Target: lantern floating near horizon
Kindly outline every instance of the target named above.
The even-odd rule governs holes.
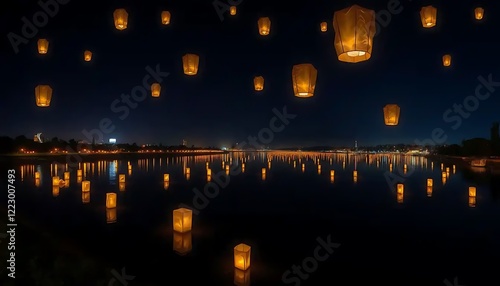
[[[388,126],[394,126],[398,125],[399,121],[400,113],[400,108],[398,105],[394,104],[387,104],[383,109],[385,125]]]
[[[192,210],[185,208],[179,208],[174,210],[173,211],[173,230],[180,233],[184,233],[192,230]]]
[[[305,63],[307,64],[302,64],[294,65],[292,69],[292,78],[294,94],[296,97],[305,98],[314,96],[315,89],[317,77],[317,71],[315,67],[311,64]]]
[[[245,271],[241,270],[237,268],[235,268],[234,271],[234,281],[233,281],[236,286],[250,286],[251,284],[250,276],[251,270],[252,269],[248,269]]]
[[[264,78],[261,76],[258,76],[254,77],[254,87],[255,91],[262,91],[264,88]]]
[[[263,36],[266,36],[270,34],[271,25],[271,21],[269,17],[260,17],[258,21],[258,26],[259,34]]]
[[[77,171],[77,177],[82,177],[82,171],[83,170],[79,169]]]
[[[336,171],[332,170],[330,172],[330,177],[334,177],[335,176],[335,172]]]
[[[173,250],[178,254],[182,256],[187,254],[188,253],[192,250],[192,234],[191,232],[181,233],[173,231]]]
[[[64,178],[65,182],[66,180],[70,180],[70,172],[64,172]]]
[[[126,177],[125,179],[125,174],[119,174],[119,182],[124,183],[125,183]]]
[[[447,54],[442,57],[443,66],[447,67],[451,66],[451,55]]]
[[[38,85],[35,89],[35,93],[36,105],[39,107],[46,107],[50,106],[53,91],[51,87],[48,85]]]
[[[55,186],[59,186],[60,179],[59,176],[54,176],[52,179],[52,185]]]
[[[476,7],[474,11],[476,21],[477,20],[482,20],[484,16],[484,9],[480,7]]]
[[[199,65],[199,56],[195,54],[185,54],[182,58],[184,74],[189,75],[196,75],[198,71]]]
[[[106,208],[110,209],[111,208],[116,208],[117,202],[117,194],[115,193],[106,193]]]
[[[168,25],[170,24],[171,14],[169,11],[162,11],[161,16],[161,20],[163,25]]]
[[[38,51],[39,54],[47,54],[48,52],[49,45],[49,41],[46,39],[41,38],[43,39],[39,39],[37,43]]]
[[[239,269],[244,271],[250,268],[251,258],[251,247],[245,244],[242,243],[234,247],[234,264],[235,268]]]
[[[397,194],[403,194],[404,192],[404,185],[402,184],[397,184]]]
[[[433,179],[429,178],[428,180],[427,178],[427,187],[433,187]]]
[[[90,181],[82,181],[82,192],[90,192]]]
[[[164,174],[163,177],[164,182],[169,182],[169,174]]]
[[[84,51],[84,59],[86,62],[90,62],[92,58],[92,52],[88,50]]]
[[[235,6],[230,6],[230,15],[234,16],[235,14],[236,16],[237,11],[237,7]]]
[[[321,22],[320,24],[320,28],[321,32],[326,32],[327,30],[327,22]]]
[[[420,15],[421,20],[423,28],[431,28],[435,26],[436,26],[437,10],[435,7],[431,6],[426,6],[421,8]]]
[[[151,86],[151,91],[152,97],[159,97],[161,92],[161,85],[158,83],[153,83]]]
[[[124,30],[127,28],[128,24],[128,14],[126,10],[124,9],[116,9],[113,14],[115,27],[118,30]]]
[[[35,179],[40,179],[41,175],[40,172],[36,171],[35,174]]]
[[[334,12],[333,25],[335,33],[334,44],[338,59],[340,62],[356,63],[368,60],[371,57],[373,45],[373,38],[376,32],[375,11],[364,8],[354,4],[353,6]]]
[[[116,208],[109,208],[107,209],[106,210],[106,220],[108,224],[113,223],[115,223],[117,220],[117,213]]]
[[[469,192],[469,197],[476,197],[476,187],[471,187],[473,186],[469,187],[468,194]]]

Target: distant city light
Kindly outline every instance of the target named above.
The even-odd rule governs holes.
[[[110,138],[109,141],[110,144],[115,144],[116,143],[116,139],[114,138]]]

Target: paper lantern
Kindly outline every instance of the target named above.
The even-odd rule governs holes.
[[[37,43],[38,49],[39,54],[47,54],[48,52],[49,45],[49,41],[46,39],[39,39]]]
[[[161,20],[163,25],[168,25],[170,24],[171,14],[169,11],[162,11],[161,16]]]
[[[123,182],[124,184],[125,180],[125,174],[119,174],[119,182]]]
[[[241,166],[242,173],[246,172],[245,171],[245,163],[242,163]]]
[[[442,58],[443,66],[447,67],[451,66],[451,55],[447,54],[448,55],[444,55]]]
[[[124,191],[126,190],[126,183],[124,182],[119,182],[119,191],[123,192]]]
[[[428,187],[432,187],[433,185],[433,179],[429,179],[431,178],[427,179],[427,185]]]
[[[106,220],[108,224],[113,223],[115,223],[117,220],[117,212],[116,208],[109,208],[107,209],[106,210]]]
[[[333,177],[335,176],[335,171],[333,170],[330,171],[330,176]]]
[[[435,26],[436,24],[437,10],[435,7],[431,6],[426,6],[421,8],[420,15],[421,20],[423,28],[430,28]]]
[[[476,197],[476,187],[469,187],[469,197]]]
[[[116,9],[113,14],[115,27],[118,30],[124,30],[127,28],[128,22],[128,14],[126,10],[124,9]]]
[[[400,108],[398,105],[394,104],[387,104],[383,109],[385,125],[390,126],[394,126],[398,125],[399,121],[400,112]]]
[[[266,168],[262,168],[262,171],[261,171],[264,176],[266,173]]]
[[[40,179],[41,175],[40,172],[36,171],[35,174],[35,179]]]
[[[53,197],[55,197],[59,196],[60,191],[60,187],[57,185],[56,187],[55,184],[52,188],[52,193]]]
[[[404,185],[402,184],[397,184],[397,193],[400,194],[404,193]]]
[[[317,76],[317,71],[315,67],[311,64],[299,64],[293,66],[292,71],[292,78],[294,94],[297,97],[303,98],[312,97],[314,94],[316,84]]]
[[[211,176],[212,174],[212,170],[211,169],[207,169],[207,176]]]
[[[160,95],[161,89],[161,85],[158,83],[153,83],[151,87],[152,98],[153,97],[159,97]]]
[[[82,177],[80,176],[78,177],[77,178],[77,183],[81,183],[82,181]]]
[[[235,6],[230,6],[230,15],[234,16],[235,14],[236,16],[237,11],[237,7]]]
[[[35,93],[36,105],[40,107],[46,107],[50,106],[53,91],[51,87],[48,85],[38,85],[35,89]]]
[[[168,182],[169,180],[169,174],[164,174],[163,177],[164,182]]]
[[[84,59],[86,62],[90,62],[92,58],[92,52],[87,50],[85,51],[84,52]]]
[[[237,268],[235,268],[234,271],[234,285],[239,286],[250,286],[251,284],[250,276],[251,270],[251,269],[244,271]]]
[[[317,172],[318,170],[318,174],[321,174],[321,165],[318,165]]]
[[[64,172],[64,178],[65,182],[66,180],[70,180],[70,172]]]
[[[83,181],[82,184],[82,192],[90,192],[90,181]]]
[[[364,8],[357,5],[352,6],[334,13],[333,25],[335,33],[334,45],[339,61],[351,63],[356,63],[368,60],[371,57],[373,44],[373,38],[376,32],[375,11]]]
[[[116,208],[117,202],[117,194],[115,193],[107,193],[106,196],[106,208]]]
[[[446,178],[447,176],[446,172],[442,172],[442,178]]]
[[[82,177],[82,170],[80,169],[78,170],[77,171],[77,177]]]
[[[353,177],[357,177],[358,175],[358,173],[355,169],[353,172]]]
[[[187,173],[185,174],[190,174],[191,172],[191,170],[188,166],[185,171]]]
[[[182,233],[184,233],[192,230],[192,210],[184,208],[180,208],[173,211],[173,230]]]
[[[192,249],[192,234],[193,233],[189,232],[184,233],[174,232],[173,235],[173,250],[178,254],[182,256],[188,254]]]
[[[82,203],[86,204],[89,203],[90,203],[90,192],[82,192]]]
[[[440,166],[441,170],[444,170],[444,164],[442,162]]]
[[[327,30],[327,22],[323,22],[321,23],[320,24],[320,28],[321,32],[326,32]]]
[[[476,197],[469,197],[468,199],[468,203],[469,207],[474,208],[476,205]]]
[[[271,27],[271,22],[269,18],[267,17],[261,17],[260,19],[259,17],[258,24],[259,34],[263,36],[265,36],[269,35]]]
[[[474,11],[476,21],[477,20],[482,20],[484,16],[484,9],[480,7],[476,7]]]
[[[183,64],[184,74],[189,75],[196,75],[198,71],[199,63],[199,56],[195,54],[185,54],[182,58]]]
[[[59,186],[60,179],[59,176],[54,176],[52,179],[52,185],[55,186]]]
[[[256,76],[254,79],[254,87],[255,91],[262,91],[264,88],[264,78],[261,76]]]
[[[245,271],[245,270],[249,269],[250,265],[251,253],[251,247],[245,244],[242,243],[234,247],[234,264],[235,268]]]

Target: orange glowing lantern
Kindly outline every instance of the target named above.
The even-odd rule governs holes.
[[[437,10],[435,7],[431,6],[426,6],[421,8],[420,15],[421,20],[423,28],[430,28],[436,26]]]
[[[320,28],[321,32],[326,32],[327,30],[327,22],[323,22],[321,23],[320,24]]]
[[[476,197],[469,197],[468,200],[469,207],[474,208],[476,205]]]
[[[77,177],[82,177],[82,170],[80,169],[78,170],[77,171]]]
[[[169,180],[169,174],[164,174],[163,177],[164,182],[168,182]]]
[[[106,196],[106,208],[116,208],[117,202],[117,194],[115,193],[107,193]]]
[[[119,182],[125,183],[125,174],[119,174]]]
[[[52,188],[52,193],[53,197],[55,197],[59,196],[60,191],[60,187],[57,185],[58,186],[54,185]]]
[[[480,7],[476,7],[474,11],[476,21],[477,20],[482,20],[484,16],[484,9]]]
[[[36,171],[38,172],[35,172],[35,179],[40,179],[41,177],[41,176],[40,172]]]
[[[189,75],[196,75],[198,71],[199,63],[199,56],[195,54],[186,54],[182,57],[184,74]]]
[[[469,197],[476,197],[476,187],[469,187]]]
[[[356,63],[368,60],[371,57],[373,45],[373,38],[376,32],[375,11],[364,8],[357,5],[352,6],[334,13],[333,25],[335,33],[334,45],[339,61],[351,63]]]
[[[433,192],[432,186],[427,186],[427,196],[430,197],[432,196],[432,192]]]
[[[269,35],[271,27],[271,22],[270,18],[266,17],[261,17],[258,21],[258,27],[259,33],[260,35],[265,36]]]
[[[235,268],[245,271],[245,270],[249,269],[251,260],[251,247],[245,244],[242,243],[234,247],[234,264]]]
[[[299,64],[293,66],[292,71],[292,78],[294,94],[297,97],[303,98],[312,97],[314,93],[316,85],[317,75],[317,71],[315,67],[311,64]]]
[[[84,51],[84,59],[86,62],[90,62],[92,58],[92,52],[88,50]]]
[[[404,185],[402,184],[397,184],[397,193],[399,194],[403,194],[404,192]]]
[[[237,7],[235,6],[230,6],[230,15],[234,16],[235,14],[236,16],[237,11]]]
[[[433,185],[433,179],[429,179],[431,178],[427,179],[427,185],[428,187],[432,187]]]
[[[173,227],[174,231],[182,233],[184,233],[192,230],[192,210],[185,208],[180,208],[173,211]]]
[[[36,105],[40,107],[46,107],[50,106],[53,91],[51,87],[48,85],[38,85],[35,89],[35,93]]]
[[[394,104],[388,104],[383,108],[385,125],[388,126],[394,126],[398,125],[399,121],[400,112],[400,108],[398,105]]]
[[[264,78],[261,76],[256,76],[254,79],[254,87],[255,91],[262,91],[264,88]]]
[[[59,176],[54,176],[52,179],[52,185],[55,186],[59,186],[60,179]]]
[[[64,178],[65,182],[66,180],[70,180],[70,172],[64,172]]]
[[[161,92],[161,85],[158,83],[153,83],[151,87],[152,98],[153,97],[159,97]]]
[[[116,9],[113,14],[115,27],[118,30],[124,30],[127,28],[128,22],[128,14],[126,10],[124,9]]]
[[[451,66],[451,55],[447,54],[442,57],[443,66],[447,67]]]
[[[39,39],[37,43],[38,49],[39,54],[47,54],[48,52],[49,45],[49,41],[46,39]]]

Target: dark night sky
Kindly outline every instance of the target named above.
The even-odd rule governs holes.
[[[69,0],[29,42],[19,46],[19,53],[15,54],[6,35],[11,32],[21,35],[22,17],[32,18],[34,13],[41,10],[36,1],[10,1],[2,10],[2,28],[3,40],[0,62],[3,70],[2,121],[0,135],[16,136],[22,134],[30,137],[39,131],[50,137],[85,139],[81,130],[98,128],[101,118],[110,118],[115,126],[114,132],[105,135],[104,139],[117,138],[118,142],[157,143],[176,145],[186,138],[189,145],[228,145],[245,140],[269,125],[273,108],[286,108],[297,116],[282,132],[276,134],[271,146],[346,144],[352,145],[355,139],[362,145],[384,143],[412,143],[417,139],[430,138],[433,128],[444,128],[450,143],[473,137],[489,137],[491,122],[500,120],[500,90],[484,101],[480,101],[478,109],[455,130],[451,128],[454,123],[442,120],[445,111],[474,93],[480,75],[492,74],[494,80],[500,81],[500,59],[496,56],[499,45],[500,5],[487,1],[417,1],[401,0],[402,12],[393,16],[389,24],[375,37],[372,57],[369,61],[356,64],[338,62],[333,48],[333,12],[355,4],[378,11],[387,7],[388,1],[277,1],[243,0],[238,6],[238,14],[231,17],[227,11],[222,22],[211,1],[91,1]],[[145,66],[156,67],[171,74],[162,82],[161,98],[146,97],[123,121],[110,108],[112,102],[141,83],[146,73]],[[311,62],[318,70],[318,79],[314,98],[294,98],[291,79],[292,65]],[[50,84],[54,90],[51,106],[46,109],[35,106],[34,89],[37,84]],[[431,4],[438,8],[437,26],[431,29],[423,29],[419,17],[420,7]],[[186,53],[200,54],[200,69],[197,77],[183,75],[181,57]],[[384,126],[382,107],[390,102],[401,106],[400,124],[395,127]],[[114,28],[112,12],[117,8],[126,8],[129,14],[128,29],[120,32]],[[271,36],[258,36],[257,18],[268,15],[272,21]],[[37,54],[36,42],[41,36],[50,40],[49,52],[46,56]],[[265,91],[257,94],[253,89],[253,78],[257,74],[265,77]],[[172,12],[171,24],[163,27],[159,21],[162,9]],[[473,9],[477,6],[485,7],[485,18],[479,23],[473,17]],[[452,54],[452,68],[442,67],[441,58],[444,53]],[[83,62],[83,52],[86,48],[93,52],[92,63]],[[328,33],[320,33],[318,24],[323,21],[328,21]]]

